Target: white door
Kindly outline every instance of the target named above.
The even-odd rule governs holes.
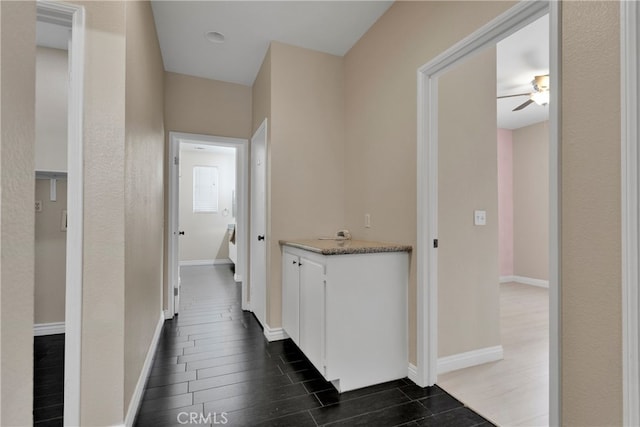
[[[250,307],[259,321],[264,327],[266,320],[266,251],[267,247],[266,224],[266,156],[267,121],[266,118],[251,140],[251,185],[250,244],[250,270],[249,293]]]
[[[179,230],[179,155],[180,140],[172,140],[171,183],[170,205],[171,215],[171,237],[169,255],[169,281],[170,291],[174,297],[168,301],[173,301],[173,305],[167,308],[176,315],[179,314],[180,298],[180,278],[179,255],[179,237],[181,234]]]

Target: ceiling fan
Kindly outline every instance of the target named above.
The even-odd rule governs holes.
[[[534,91],[528,93],[500,96],[496,98],[500,99],[521,96],[529,96],[529,99],[511,111],[520,111],[529,105],[534,102],[539,105],[547,105],[549,101],[549,74],[543,75],[535,76],[531,83]]]

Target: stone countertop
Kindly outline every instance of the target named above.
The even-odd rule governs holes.
[[[412,246],[389,243],[355,240],[340,240],[332,239],[328,240],[322,239],[301,239],[299,240],[279,240],[280,244],[298,248],[324,255],[364,254],[388,252],[412,252]]]

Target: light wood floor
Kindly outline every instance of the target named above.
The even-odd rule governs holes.
[[[447,391],[486,418],[500,426],[548,426],[548,370],[549,338],[548,289],[514,283],[500,284],[501,316],[501,331],[504,359],[500,361],[443,374],[438,377],[438,384]]]

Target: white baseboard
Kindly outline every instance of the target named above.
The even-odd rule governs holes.
[[[514,276],[500,276],[500,283],[514,282],[529,285],[546,288],[549,288],[549,281],[545,280],[513,275]]]
[[[237,273],[235,273],[234,276],[234,281],[239,283],[243,281],[241,275]]]
[[[287,339],[288,335],[286,333],[283,328],[270,328],[265,322],[264,329],[264,335],[267,339],[269,342]]]
[[[171,311],[173,310],[165,310],[163,311],[164,319],[167,320],[173,319],[174,315],[175,314]]]
[[[51,322],[53,323],[34,324],[34,336],[41,336],[57,334],[65,334],[65,322]]]
[[[165,313],[161,311],[158,322],[143,365],[142,369],[132,396],[130,401],[125,420],[124,425],[128,427],[133,426],[134,421],[140,406],[145,386],[147,382],[152,365],[157,346],[165,320]]]
[[[417,384],[419,383],[418,379],[418,375],[417,366],[410,363],[409,362],[408,369],[408,379],[412,381]]]
[[[444,357],[438,359],[438,366],[437,373],[441,374],[457,370],[490,362],[498,361],[503,359],[503,347],[500,345],[466,352]]]
[[[221,265],[232,264],[232,261],[228,259],[206,259],[202,260],[194,260],[180,261],[179,263],[180,267],[185,266],[198,266],[217,265]]]

